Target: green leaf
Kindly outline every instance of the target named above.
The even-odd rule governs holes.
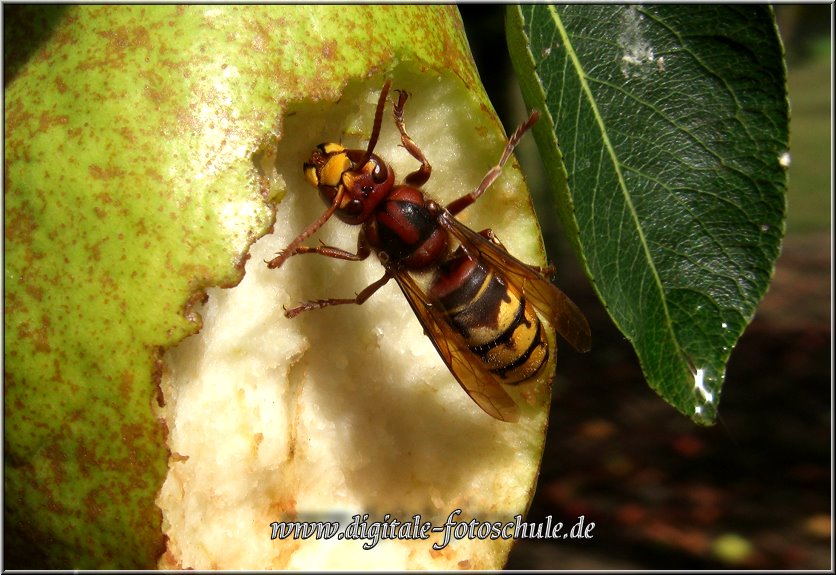
[[[784,231],[786,171],[788,160],[788,106],[782,48],[771,9],[765,6],[535,6],[510,7],[507,20],[509,44],[527,103],[546,112],[534,133],[560,200],[558,209],[599,295],[617,325],[634,346],[650,386],[676,408],[703,424],[714,421],[728,357],[769,285]]]

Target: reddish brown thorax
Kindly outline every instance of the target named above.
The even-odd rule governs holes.
[[[395,171],[373,152],[380,133],[383,111],[391,81],[386,82],[378,100],[373,128],[366,151],[348,149],[337,143],[319,144],[303,167],[306,179],[317,188],[328,209],[267,264],[276,269],[294,254],[313,253],[344,260],[362,261],[375,251],[386,272],[353,298],[333,298],[307,301],[285,313],[292,318],[305,311],[343,304],[361,304],[394,277],[431,341],[461,386],[485,412],[502,421],[516,421],[520,410],[501,385],[525,382],[540,374],[550,357],[548,337],[537,313],[542,313],[577,350],[588,349],[590,341],[589,326],[580,310],[547,279],[543,268],[532,267],[514,258],[488,229],[475,233],[454,217],[477,200],[498,176],[523,134],[538,120],[536,111],[510,136],[499,162],[489,170],[477,188],[442,207],[427,197],[421,189],[433,173],[431,164],[406,131],[403,114],[408,94],[401,90],[392,112],[404,149],[421,165],[395,185]],[[362,225],[355,254],[335,245],[306,246],[302,244],[334,215],[350,225]],[[425,285],[412,277],[411,270],[432,271],[432,279]],[[460,245],[454,252],[451,247],[455,241]]]

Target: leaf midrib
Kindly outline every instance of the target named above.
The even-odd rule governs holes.
[[[606,151],[610,158],[623,196],[638,235],[643,252],[658,292],[663,309],[667,330],[677,350],[682,354],[683,350],[681,345],[676,336],[660,277],[650,252],[648,243],[642,230],[636,210],[629,193],[613,146],[610,140],[601,115],[597,107],[596,101],[588,84],[581,64],[575,52],[571,41],[554,6],[549,4],[548,10],[561,37],[570,61],[576,72],[583,92],[591,108],[602,137]]]

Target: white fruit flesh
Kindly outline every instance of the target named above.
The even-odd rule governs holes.
[[[463,510],[455,520],[508,523],[527,509],[536,480],[548,410],[547,394],[539,392],[539,405],[523,407],[519,423],[496,422],[467,397],[443,363],[393,280],[362,306],[348,305],[308,312],[290,321],[282,310],[308,298],[351,297],[383,274],[375,255],[359,263],[308,255],[292,258],[279,270],[270,270],[263,261],[271,259],[326,208],[303,177],[302,164],[317,143],[331,141],[365,149],[382,79],[348,87],[339,102],[298,105],[283,120],[275,184],[287,187],[284,201],[278,206],[275,232],[253,244],[244,279],[233,289],[209,289],[207,303],[197,310],[203,317],[202,331],[165,355],[163,416],[169,428],[170,472],[158,498],[169,540],[160,568],[233,569],[299,569],[502,568],[512,540],[453,539],[442,551],[431,548],[446,535],[432,532],[429,539],[381,540],[372,550],[362,548],[375,538],[271,539],[272,521],[336,521],[343,533],[356,515],[365,516],[369,528],[386,517],[410,523],[415,515],[441,528],[453,510]],[[392,85],[410,91],[405,114],[406,128],[433,165],[433,175],[424,190],[443,204],[473,189],[502,153],[503,136],[456,81],[402,73]],[[473,229],[493,228],[510,251],[524,262],[543,263],[539,233],[518,172],[510,165],[482,199],[460,216]],[[391,114],[391,95],[376,153],[394,166],[398,180],[419,165],[401,146]],[[307,244],[322,242],[354,251],[358,229],[332,218]]]

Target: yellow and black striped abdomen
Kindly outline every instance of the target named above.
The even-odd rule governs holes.
[[[546,364],[549,352],[545,331],[535,311],[519,291],[492,268],[464,257],[458,257],[444,264],[431,289],[431,293],[444,308],[450,322],[464,337],[471,351],[480,357],[491,371],[508,383],[519,383],[532,377]]]

